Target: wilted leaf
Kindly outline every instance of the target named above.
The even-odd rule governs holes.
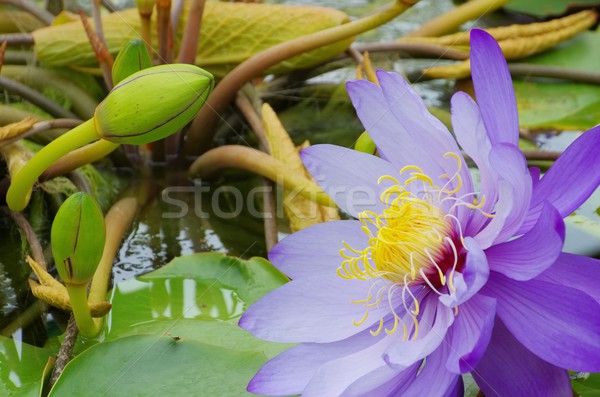
[[[334,9],[321,7],[215,2],[207,2],[204,15],[200,42],[196,59],[196,63],[218,76],[222,76],[238,64],[255,54],[276,44],[304,35],[342,24],[349,20],[347,14]],[[97,63],[81,24],[75,22],[58,26],[44,28],[33,32],[36,56],[39,61],[48,65],[92,66]],[[113,56],[129,41],[137,38],[140,30],[140,20],[137,9],[129,9],[121,12],[116,12],[103,17],[104,36],[109,50]],[[285,61],[273,68],[272,72],[281,72],[313,65],[332,57],[344,51],[353,40],[349,39],[333,44]],[[178,41],[186,24],[188,1],[179,24]]]
[[[269,144],[271,155],[277,159],[282,161],[292,168],[304,174],[309,179],[314,180],[304,166],[299,155],[298,151],[290,137],[274,111],[268,104],[264,104],[262,108],[262,113],[263,123]],[[314,224],[339,219],[337,209],[323,206],[300,196],[295,192],[284,189],[283,198],[283,202],[285,211],[290,223],[290,227],[292,231],[297,231]],[[305,146],[308,146],[308,142],[305,142]]]
[[[13,123],[0,127],[0,141],[8,139],[21,134],[26,131],[30,129],[37,121],[34,117],[28,117],[18,122]]]

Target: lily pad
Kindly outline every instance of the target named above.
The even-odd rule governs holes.
[[[544,81],[538,80],[515,81],[514,85],[518,103],[521,125],[525,127],[565,130],[586,130],[600,123],[600,86],[588,84],[574,83],[566,81],[560,82],[552,82]],[[600,32],[584,32],[573,39],[551,50],[527,59],[523,62],[536,64],[590,71],[600,71],[600,55],[596,49],[600,44]]]
[[[45,366],[50,356],[57,353],[51,349],[37,347],[27,344],[15,339],[0,336],[0,374],[0,395],[5,396],[33,396],[37,397],[39,393],[40,384]]]
[[[552,15],[563,15],[570,5],[590,5],[590,6],[599,4],[599,0],[548,0],[542,1],[520,0],[512,0],[505,5],[504,8],[516,12],[541,17]]]
[[[137,335],[95,345],[69,363],[51,391],[50,396],[86,395],[91,396],[103,395],[120,396],[142,395],[149,396],[182,395],[211,396],[244,396],[249,394],[245,391],[246,383],[267,358],[259,352],[245,351],[238,351],[210,345],[195,340],[149,335]]]
[[[103,342],[86,349],[70,363],[52,391],[51,395],[156,395],[246,396],[246,384],[265,362],[292,345],[271,343],[257,339],[237,326],[238,318],[249,305],[270,291],[289,280],[262,257],[244,260],[219,253],[203,253],[178,257],[160,269],[133,280],[118,283],[110,297],[113,308],[108,317]]]
[[[515,81],[514,85],[519,111],[520,123],[522,127],[564,130],[586,130],[600,123],[600,87],[586,84],[564,83],[544,83],[520,81]]]

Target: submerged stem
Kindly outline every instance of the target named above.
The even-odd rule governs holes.
[[[93,118],[82,124],[61,136],[40,150],[17,174],[12,180],[6,198],[7,203],[10,209],[14,211],[21,211],[28,205],[32,187],[40,175],[51,165],[62,156],[98,138],[94,125]]]
[[[234,145],[226,145],[210,150],[201,156],[190,166],[189,175],[209,179],[213,178],[227,168],[240,168],[254,172],[284,186],[291,191],[305,198],[329,207],[335,207],[335,203],[331,199],[317,184],[308,179],[301,173],[293,169],[281,161],[261,151],[244,146]]]

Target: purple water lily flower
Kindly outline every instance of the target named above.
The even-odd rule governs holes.
[[[399,75],[380,71],[378,77],[381,87],[365,81],[348,82],[348,92],[363,124],[378,147],[378,157],[331,145],[316,145],[302,151],[303,161],[313,176],[343,210],[357,219],[322,223],[284,238],[269,254],[270,261],[292,279],[251,306],[240,320],[240,326],[263,340],[300,343],[269,361],[251,380],[248,391],[273,396],[300,394],[307,396],[455,396],[464,394],[461,374],[470,372],[486,396],[572,396],[567,370],[600,372],[600,261],[562,252],[565,231],[563,219],[581,205],[600,183],[600,127],[593,128],[576,140],[541,178],[537,169],[528,169],[522,152],[518,149],[519,125],[514,93],[507,65],[495,40],[484,31],[474,30],[471,35],[471,65],[478,105],[466,93],[458,92],[452,98],[452,121],[457,142],[478,166],[481,181],[476,189],[458,144],[442,123],[430,115],[422,101]]]

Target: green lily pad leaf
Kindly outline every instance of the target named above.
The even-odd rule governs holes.
[[[538,80],[534,81],[514,81],[520,116],[521,125],[530,128],[544,128],[562,130],[586,130],[600,123],[600,87],[596,85],[566,82],[549,82]],[[524,62],[535,64],[591,71],[600,70],[600,54],[596,50],[600,45],[600,32],[583,32],[573,39],[551,50],[526,59]]]
[[[238,319],[249,305],[267,293],[289,280],[264,258],[244,260],[219,253],[202,253],[178,257],[160,269],[133,280],[118,283],[109,296],[113,307],[106,320],[105,341],[87,348],[69,365],[50,395],[118,395],[139,394],[142,390],[145,395],[197,395],[199,389],[206,396],[227,396],[250,395],[246,390],[247,384],[265,361],[293,345],[272,343],[259,340],[237,326]]]
[[[543,83],[519,81],[514,81],[521,127],[566,130],[586,130],[600,123],[600,87],[586,84],[564,83]]]
[[[245,396],[250,394],[245,390],[248,381],[266,360],[265,356],[259,352],[232,350],[207,344],[194,340],[152,335],[136,335],[95,345],[78,356],[66,366],[64,371],[51,391],[50,396],[97,396],[101,395],[122,396],[142,395],[149,396],[182,395],[233,396]]]
[[[577,394],[583,397],[600,397],[600,373],[593,373],[591,374],[586,374],[582,377],[578,377],[572,380],[572,384],[573,388]]]
[[[40,388],[43,372],[49,357],[57,352],[50,349],[36,347],[11,338],[0,336],[0,395],[5,396],[38,396]]]
[[[520,0],[512,0],[505,5],[504,8],[516,12],[542,17],[550,15],[560,15],[564,13],[570,5],[591,5],[589,6],[598,5],[598,0],[548,0],[542,1]]]
[[[596,72],[600,69],[600,53],[596,50],[600,45],[600,31],[586,31],[552,49],[530,57],[523,62],[536,64],[563,67]]]

